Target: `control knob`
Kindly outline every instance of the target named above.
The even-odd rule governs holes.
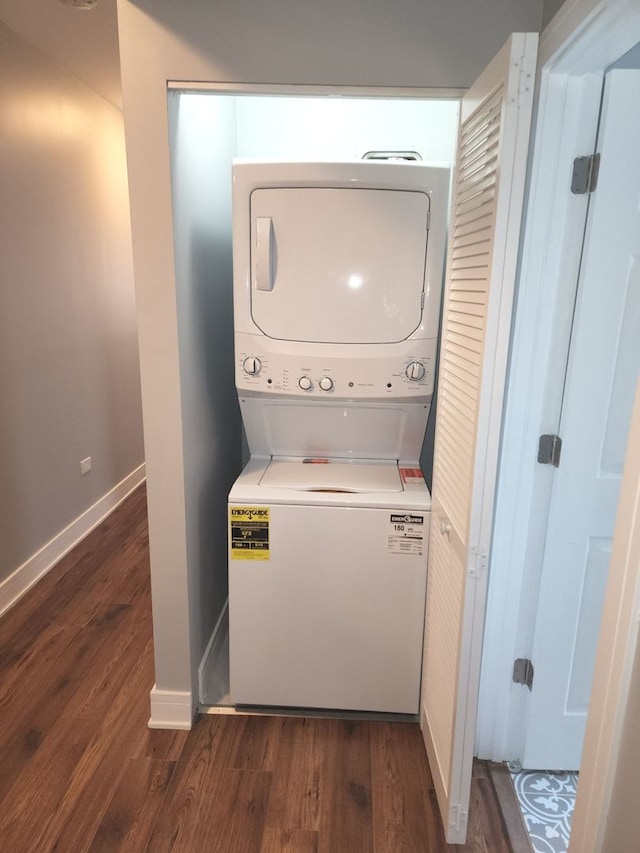
[[[243,368],[246,374],[250,375],[255,376],[259,374],[262,366],[260,359],[253,356],[251,356],[244,359],[243,364]]]
[[[298,383],[299,387],[303,390],[308,391],[313,388],[313,382],[308,376],[304,375],[298,379]]]
[[[420,381],[425,375],[425,367],[423,363],[419,361],[412,361],[406,366],[405,373],[408,379],[412,381]]]
[[[325,376],[320,379],[319,384],[320,388],[324,391],[328,391],[332,390],[334,384],[332,378]]]

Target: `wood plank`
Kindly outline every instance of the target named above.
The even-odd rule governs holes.
[[[234,738],[234,727],[244,718],[211,716],[199,719],[179,761],[167,792],[165,806],[152,834],[147,849],[150,853],[158,851],[207,851],[211,853],[226,853],[237,850],[246,853],[259,853],[271,780],[271,772],[230,768],[230,753]]]
[[[268,716],[244,716],[240,718],[238,724],[233,727],[233,740],[230,751],[230,767],[237,769],[266,770],[272,770],[276,759],[281,731],[285,723],[286,717]]]
[[[424,801],[424,806],[426,815],[427,834],[425,840],[425,850],[442,852],[447,851],[460,851],[458,845],[449,845],[446,841],[435,790],[430,788]]]
[[[441,849],[429,846],[427,821],[428,813],[425,802],[433,785],[420,732],[417,725],[408,723],[370,723],[374,849],[383,853],[411,853],[418,850],[431,851]]]
[[[335,722],[330,731],[331,736],[325,744],[322,786],[327,793],[322,802],[321,824],[318,853],[350,853],[373,850],[369,723],[346,720]]]
[[[145,758],[160,759],[175,762],[180,758],[190,732],[182,730],[161,730],[148,728],[142,733],[134,754],[135,758]]]
[[[329,797],[329,791],[325,786],[326,778],[323,773],[326,744],[332,736],[332,730],[337,728],[337,721],[314,718],[290,718],[285,718],[280,738],[265,826],[266,839],[264,845],[268,850],[280,836],[280,830],[299,830],[313,833],[317,845],[317,832],[320,828],[322,805]]]
[[[455,847],[462,853],[512,853],[507,833],[491,781],[484,763],[474,761],[467,838],[466,844]]]
[[[265,829],[260,853],[318,853],[319,836],[317,832],[306,830],[277,827]]]
[[[96,611],[106,601],[116,604],[131,604],[142,594],[149,594],[149,581],[148,544],[146,524],[140,523],[131,530],[129,539],[123,542],[107,540],[98,556],[98,564],[92,567],[89,559],[78,564],[74,570],[66,575],[59,586],[63,588],[68,585],[76,590],[76,596],[58,618],[61,622],[85,624],[93,618]]]
[[[96,615],[96,619],[84,629],[63,629],[59,643],[52,642],[35,666],[19,671],[20,677],[8,679],[11,689],[0,703],[0,712],[3,722],[0,732],[0,749],[2,753],[2,773],[0,777],[0,801],[7,794],[19,774],[23,764],[33,756],[64,713],[68,705],[82,698],[82,692],[86,685],[91,683],[92,674],[100,671],[94,667],[101,659],[104,644],[117,635],[127,618],[131,616],[131,610],[124,606],[115,608],[106,604],[103,610]]]
[[[145,850],[160,809],[175,766],[175,762],[149,758],[128,760],[117,788],[89,847],[90,853],[113,853],[116,849],[122,853],[135,853]]]
[[[186,852],[196,850],[206,850],[212,853],[228,853],[235,850],[245,853],[259,853],[263,836],[264,822],[271,782],[271,773],[256,771],[230,769],[221,771],[215,804],[205,814],[204,819],[196,829],[194,844],[188,844],[182,849]]]
[[[19,666],[23,670],[29,661],[39,661],[52,635],[62,632],[65,626],[57,621],[57,616],[77,596],[77,590],[69,588],[65,591],[59,590],[53,595],[51,589],[44,596],[39,588],[44,579],[11,610],[0,618],[0,675],[2,687],[6,689],[6,679],[9,674],[14,676],[19,675],[15,668]],[[35,607],[27,606],[27,602],[31,602],[31,594],[38,603]],[[15,618],[18,613],[21,618]]]
[[[150,645],[150,629],[141,631],[143,616],[137,608],[132,608],[117,630],[110,631],[93,658],[91,668],[72,697],[67,703],[63,713],[75,716],[88,715],[95,715],[96,709],[112,707],[116,701],[117,696],[130,679],[133,671],[139,670],[143,660],[146,664],[149,687],[153,685],[152,664],[152,649]]]
[[[147,647],[131,674],[94,729],[93,737],[73,770],[54,815],[34,835],[38,850],[80,851],[88,838],[93,836],[119,783],[128,759],[135,750],[135,746],[148,721],[148,693],[153,683],[152,668],[152,645],[149,638]],[[66,716],[77,724],[85,717]]]
[[[95,733],[96,720],[87,717],[82,720],[63,719],[45,738],[32,757],[25,765],[2,802],[0,813],[0,850],[18,853],[45,849],[38,846],[34,833],[46,826],[59,807],[78,762],[86,750]]]
[[[198,718],[186,742],[167,792],[165,805],[149,842],[149,850],[188,849],[188,844],[194,844],[198,830],[197,825],[214,811],[223,770],[229,769],[231,752],[233,745],[234,726],[241,723],[244,718],[221,716],[205,716]],[[169,838],[173,847],[166,846]]]
[[[505,764],[499,764],[488,762],[486,766],[492,782],[511,848],[512,853],[532,853],[532,845],[528,835],[511,776]]]

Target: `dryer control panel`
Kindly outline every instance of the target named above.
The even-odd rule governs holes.
[[[265,350],[259,337],[248,335],[236,340],[236,385],[240,393],[322,399],[336,398],[348,400],[396,399],[429,401],[433,393],[434,384],[435,342],[430,340],[415,341],[404,357],[383,357],[365,354],[356,354],[350,357],[330,355],[281,353]]]

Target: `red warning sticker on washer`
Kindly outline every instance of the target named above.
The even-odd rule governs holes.
[[[387,554],[407,554],[415,556],[422,556],[424,551],[424,540],[426,535],[424,515],[416,513],[407,512],[407,513],[391,513],[387,537]]]
[[[423,473],[419,467],[400,467],[399,470],[402,482],[408,485],[423,483],[424,479]]]

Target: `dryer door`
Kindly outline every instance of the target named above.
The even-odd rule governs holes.
[[[254,322],[269,337],[285,340],[324,343],[390,343],[406,340],[421,324],[430,198],[425,192],[366,188],[289,187],[257,189],[251,195],[251,311]]]

